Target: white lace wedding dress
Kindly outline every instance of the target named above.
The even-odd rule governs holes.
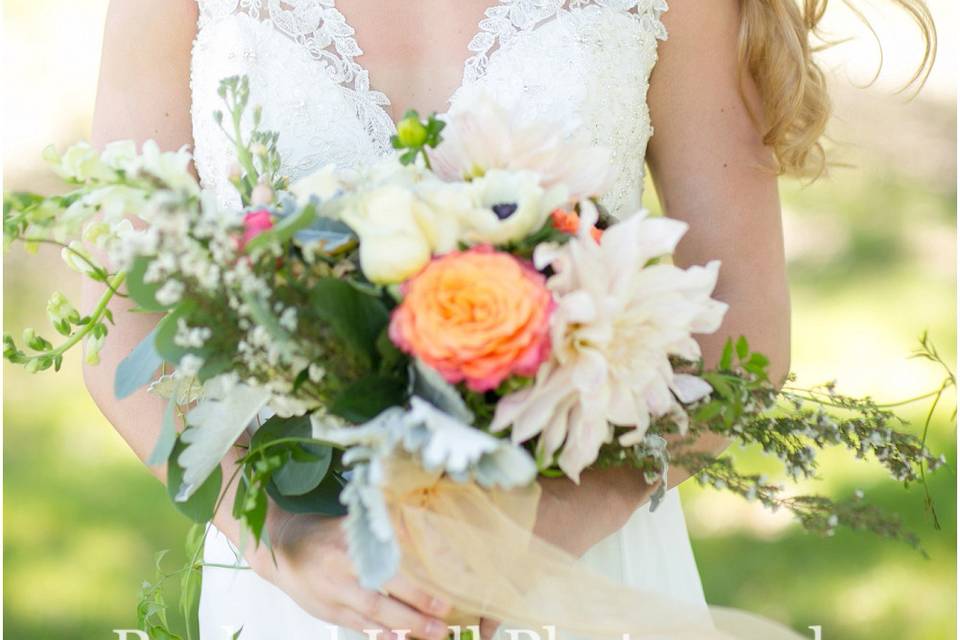
[[[223,77],[244,73],[251,78],[252,103],[264,106],[265,128],[280,132],[279,147],[292,180],[331,162],[346,165],[370,162],[389,152],[393,124],[384,107],[390,105],[386,96],[372,88],[352,29],[331,0],[200,0],[200,28],[193,54],[193,118],[196,165],[205,187],[215,190],[223,204],[238,204],[226,177],[232,158],[227,142],[211,115],[220,105],[216,87]],[[461,89],[450,98],[454,104],[464,88],[481,83],[523,118],[561,122],[570,136],[586,136],[612,149],[617,178],[604,202],[613,214],[630,214],[641,206],[645,150],[652,132],[646,98],[650,73],[657,59],[657,45],[667,34],[659,18],[667,8],[665,0],[493,0],[468,49]],[[672,490],[654,514],[644,508],[635,513],[623,529],[589,551],[583,562],[619,583],[667,594],[698,609],[706,607],[677,492]],[[333,627],[306,614],[282,592],[250,572],[208,567],[205,571],[200,614],[203,640],[228,639],[225,629],[243,628],[242,640],[316,639],[331,638]],[[205,549],[206,561],[232,565],[237,555],[223,536],[213,530]],[[339,638],[349,638],[349,632],[340,629]]]

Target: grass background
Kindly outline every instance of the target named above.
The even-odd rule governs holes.
[[[912,103],[893,95],[886,77],[874,90],[856,90],[844,77],[865,73],[873,59],[844,66],[836,78],[838,158],[852,165],[811,186],[783,182],[784,218],[793,298],[794,368],[802,382],[812,384],[836,378],[845,392],[895,400],[926,392],[940,382],[937,369],[908,358],[921,331],[926,328],[952,364],[956,350],[956,148],[954,66],[947,50],[929,87]],[[142,580],[152,576],[155,551],[172,547],[170,567],[177,564],[187,524],[171,507],[161,486],[145,472],[86,396],[75,357],[60,375],[29,376],[4,364],[3,498],[4,534],[4,633],[14,640],[110,638],[110,629],[133,626],[137,591]],[[801,630],[821,624],[824,638],[940,640],[956,635],[956,431],[949,415],[956,401],[950,396],[933,423],[931,442],[950,462],[930,480],[943,528],[935,531],[917,491],[906,492],[872,465],[834,454],[825,456],[824,480],[812,488],[840,498],[861,487],[873,501],[898,511],[923,540],[929,559],[893,542],[844,532],[825,540],[802,534],[786,517],[689,484],[683,487],[688,523],[709,601],[773,615]],[[5,188],[44,188],[50,184],[35,159],[47,141],[67,142],[87,135],[104,2],[71,3],[64,0],[5,0],[4,74],[17,93],[8,95],[2,132],[6,157]],[[18,248],[4,256],[4,329],[17,334],[25,326],[45,326],[42,307],[50,290],[74,291],[78,281],[51,254],[28,260]],[[932,3],[940,18],[956,15],[949,2]],[[922,418],[923,405],[904,411],[915,422]],[[956,26],[944,19],[940,33],[947,40]],[[848,60],[861,61],[862,50],[846,49]]]

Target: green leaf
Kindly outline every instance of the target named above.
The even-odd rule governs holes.
[[[251,495],[248,500],[252,497],[255,505],[245,510],[243,519],[253,536],[256,545],[259,545],[262,539],[265,525],[268,505],[267,493],[261,490]]]
[[[737,355],[740,360],[746,359],[749,354],[749,346],[746,337],[741,335],[738,339],[736,343],[736,349]]]
[[[367,360],[370,367],[378,360],[377,341],[378,337],[388,324],[389,314],[385,305],[380,298],[360,290],[346,282],[332,278],[320,279],[311,291],[310,298],[312,308],[347,345],[354,352]]]
[[[718,370],[723,371],[728,371],[732,369],[734,348],[732,340],[728,338],[725,343],[721,358],[718,366]]]
[[[163,363],[163,359],[157,351],[155,346],[156,328],[149,333],[116,368],[114,386],[116,399],[123,399],[131,395],[137,390],[151,382],[156,372]]]
[[[387,327],[380,334],[377,340],[376,347],[380,361],[379,372],[383,375],[388,375],[402,371],[409,361],[408,356],[401,351],[392,341],[389,337],[389,332]]]
[[[153,450],[147,462],[148,465],[153,466],[161,464],[169,459],[177,439],[177,433],[175,421],[176,407],[176,398],[171,398],[167,405],[166,409],[163,416],[161,432]]]
[[[167,311],[171,306],[159,304],[156,299],[155,295],[164,282],[148,283],[144,281],[145,274],[153,258],[141,256],[135,259],[131,268],[127,274],[126,281],[127,292],[131,299],[136,303],[140,310],[152,312],[160,312]]]
[[[329,408],[329,412],[354,423],[361,423],[372,419],[385,410],[393,406],[402,405],[407,399],[407,385],[406,381],[391,377],[374,375],[360,380],[350,385],[339,395],[335,398]]]
[[[185,501],[176,501],[183,479],[183,470],[176,461],[186,446],[178,436],[167,462],[167,491],[176,508],[193,521],[200,523],[208,522],[213,517],[222,482],[222,468],[218,465],[200,487]]]
[[[328,473],[322,482],[314,490],[299,496],[288,496],[281,493],[274,483],[269,483],[266,488],[270,496],[279,507],[291,513],[304,514],[318,514],[333,517],[341,516],[346,514],[346,508],[340,501],[340,494],[345,481],[336,473]]]
[[[303,495],[315,489],[323,480],[329,470],[332,459],[332,448],[328,446],[309,444],[284,445],[292,453],[284,465],[273,473],[273,481],[278,491],[284,495],[291,496]],[[257,431],[251,441],[251,451],[283,438],[310,438],[312,430],[308,416],[285,418],[274,416],[265,422]]]

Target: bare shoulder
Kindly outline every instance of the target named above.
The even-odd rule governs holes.
[[[660,44],[658,65],[654,72],[665,84],[677,78],[677,71],[684,71],[687,76],[691,74],[699,79],[717,78],[718,72],[722,72],[722,78],[728,78],[731,72],[736,74],[739,21],[739,0],[670,0],[670,10],[661,16],[668,33],[668,39]]]
[[[761,112],[759,96],[749,74],[741,73],[739,54],[740,0],[670,0],[670,10],[663,15],[663,22],[668,31],[668,39],[660,44],[658,61],[652,73],[648,98],[655,134],[651,141],[649,159],[655,163],[692,146],[701,146],[705,144],[738,156],[745,164],[768,163],[768,154],[752,115]]]
[[[191,142],[189,80],[192,43],[196,34],[198,7],[196,0],[111,0],[106,17],[100,74],[93,130],[94,143],[101,144],[117,139],[155,139],[165,148],[175,148]]]

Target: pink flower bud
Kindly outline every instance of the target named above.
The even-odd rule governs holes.
[[[244,230],[239,249],[242,250],[254,238],[264,232],[272,228],[274,223],[272,214],[266,209],[261,209],[246,214],[243,223]]]
[[[251,196],[251,204],[255,207],[264,207],[268,205],[273,201],[274,195],[273,190],[268,185],[261,182],[256,185],[252,191]]]

